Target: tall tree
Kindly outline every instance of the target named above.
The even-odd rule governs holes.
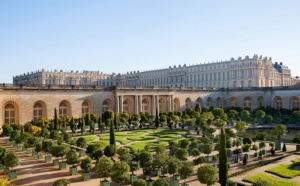
[[[111,120],[110,124],[111,122],[110,127],[110,144],[116,146],[116,144],[114,130],[113,120]]]
[[[158,110],[157,106],[156,108],[156,112],[155,119],[155,127],[158,128],[159,124]]]
[[[228,177],[228,158],[226,148],[226,135],[224,129],[225,128],[221,128],[220,144],[219,155],[219,179],[221,186],[226,186]]]
[[[57,114],[57,110],[58,109],[54,108],[54,130],[59,130],[59,123]]]

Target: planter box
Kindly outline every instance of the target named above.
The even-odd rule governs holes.
[[[77,175],[78,173],[78,168],[76,167],[69,167],[69,171],[71,175]]]
[[[180,186],[180,185],[179,181],[181,180],[173,180],[175,181],[171,181],[170,184],[172,186]]]
[[[241,159],[243,158],[239,157],[235,159],[235,163],[239,163],[243,160]]]
[[[86,135],[86,134],[85,130],[84,132],[81,132],[81,135]]]
[[[84,181],[88,181],[92,178],[91,177],[90,173],[82,173],[82,180]]]
[[[258,157],[258,153],[256,151],[254,154],[254,157]]]
[[[42,154],[38,154],[38,159],[42,159],[43,157],[43,155]]]
[[[250,159],[250,155],[249,154],[245,154],[245,156],[247,156],[248,161]]]
[[[277,142],[275,144],[275,150],[281,150],[283,146],[283,143]]]
[[[4,174],[9,174],[10,173],[10,169],[8,168],[4,168]]]
[[[53,166],[58,166],[59,164],[59,160],[55,159],[57,160],[53,160]]]
[[[262,155],[264,155],[268,152],[266,150],[262,150]]]
[[[86,151],[82,150],[79,151],[79,156],[82,157],[86,155]]]
[[[45,157],[45,163],[50,163],[52,160],[52,156],[48,155],[46,156]]]
[[[4,169],[4,165],[0,163],[0,170],[3,170]]]
[[[130,183],[133,183],[136,179],[137,181],[137,175],[130,175]]]
[[[210,156],[206,156],[206,159],[209,164],[212,160],[212,157]]]
[[[17,172],[15,171],[11,172],[9,174],[9,179],[12,180],[17,179]]]
[[[232,151],[228,151],[227,153],[228,157],[231,157],[232,155]]]
[[[60,162],[59,165],[60,170],[66,170],[67,166],[65,162]]]
[[[34,149],[32,152],[32,157],[37,157],[38,155],[38,154]]]
[[[106,181],[100,181],[100,186],[110,186],[110,182]]]
[[[296,151],[299,152],[300,150],[300,145],[296,145]]]

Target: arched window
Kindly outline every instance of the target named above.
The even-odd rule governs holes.
[[[82,104],[82,115],[90,114],[89,105],[87,101],[84,101]]]
[[[60,103],[59,108],[59,117],[63,117],[71,115],[70,114],[70,109],[68,105],[68,104],[64,101]]]
[[[207,107],[212,107],[213,105],[212,100],[213,99],[209,97],[207,100]]]
[[[159,100],[159,109],[158,110],[160,114],[162,111],[162,102],[160,98]]]
[[[5,107],[5,123],[10,124],[16,123],[16,109],[14,105],[12,104],[7,104]]]
[[[198,97],[196,101],[200,106],[201,108],[203,106],[202,101],[202,100],[199,96],[199,99]]]
[[[102,104],[102,112],[106,112],[105,111],[109,110],[109,103],[106,99]]]
[[[244,100],[244,109],[251,110],[252,104],[251,102],[251,98],[250,97],[246,97]]]
[[[149,100],[143,99],[142,104],[142,111],[145,112],[149,112],[149,108],[148,101]]]
[[[192,102],[190,98],[187,98],[185,102],[186,108],[187,109],[188,108],[192,108]]]
[[[231,107],[238,107],[238,101],[236,97],[232,97],[234,98],[231,98]]]
[[[223,107],[222,100],[219,96],[216,101],[217,101],[217,108],[222,108]]]
[[[264,101],[263,97],[259,97],[257,101],[258,108],[259,107],[263,107],[264,105]]]
[[[299,109],[299,98],[297,97],[292,97],[291,100],[291,109]]]
[[[129,112],[129,105],[127,100],[126,99],[123,103],[123,111],[125,111]]]
[[[275,109],[279,110],[280,109],[282,108],[282,98],[280,97],[275,97],[274,101]]]
[[[41,118],[43,117],[43,107],[41,103],[35,103],[33,110],[33,118],[34,122],[36,122]]]

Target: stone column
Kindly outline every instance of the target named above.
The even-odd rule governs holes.
[[[139,110],[138,105],[139,107],[138,100],[138,95],[135,95],[135,114],[138,114]]]
[[[123,113],[123,95],[121,95],[120,98],[120,113]]]
[[[172,110],[172,99],[170,94],[168,97],[168,111],[171,112]]]
[[[139,98],[139,112],[144,112],[143,108],[142,107],[142,95],[140,95]]]
[[[119,97],[117,94],[115,98],[116,100],[116,112],[120,112],[120,108]]]
[[[159,95],[156,95],[156,106],[158,110],[158,112],[160,112],[159,109]]]
[[[153,94],[151,97],[151,103],[152,101],[151,105],[152,115],[155,115],[156,110],[155,101],[155,97]]]

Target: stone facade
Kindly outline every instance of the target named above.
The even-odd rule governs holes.
[[[291,86],[291,73],[289,68],[278,62],[273,63],[271,58],[255,55],[251,58],[247,55],[243,60],[240,56],[236,59],[232,58],[228,61],[216,62],[192,65],[180,65],[164,69],[147,71],[142,72],[138,71],[129,72],[125,74],[104,74],[97,72],[89,71],[85,71],[81,73],[72,71],[70,72],[57,71],[51,72],[42,70],[34,73],[29,73],[12,78],[15,85],[84,85],[107,86],[121,86],[125,87],[132,86],[148,86],[191,87],[218,88],[261,87]]]
[[[252,110],[260,106],[270,106],[278,109],[282,108],[291,109],[299,109],[300,87],[256,88],[217,89],[213,88],[164,87],[125,87],[120,86],[104,88],[100,86],[41,86],[14,86],[0,85],[0,126],[4,123],[18,123],[23,124],[32,120],[37,120],[42,117],[53,118],[54,112],[54,108],[57,108],[60,116],[67,116],[80,117],[84,114],[89,113],[93,113],[100,114],[109,109],[119,112],[127,111],[133,114],[143,111],[149,112],[155,114],[156,106],[161,112],[185,110],[187,108],[194,108],[197,102],[203,107],[207,106],[227,108],[228,107],[239,107]]]

